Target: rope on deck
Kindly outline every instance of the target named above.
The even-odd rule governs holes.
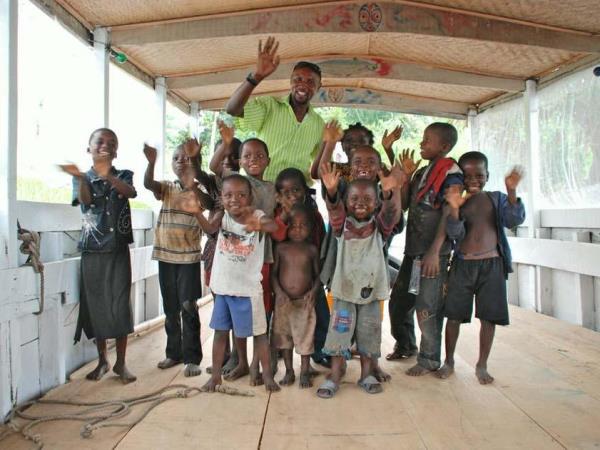
[[[27,402],[12,409],[8,416],[8,422],[4,431],[0,431],[0,442],[13,433],[20,433],[24,438],[33,442],[39,450],[44,446],[41,435],[31,432],[32,428],[42,423],[61,420],[80,421],[85,422],[80,431],[80,437],[85,438],[90,438],[95,430],[108,427],[121,427],[132,428],[144,420],[153,409],[168,400],[193,397],[204,391],[197,387],[180,384],[173,384],[143,395],[122,399],[118,399],[102,402],[87,402],[60,400],[43,399]],[[34,404],[61,405],[79,407],[84,409],[76,412],[50,415],[39,415],[29,414],[24,411]],[[249,397],[255,396],[253,392],[240,390],[229,386],[218,385],[215,391],[222,394]],[[146,403],[149,404],[139,417],[129,422],[119,422],[115,420],[126,416],[132,411],[132,407]],[[13,421],[16,417],[31,421],[20,427]]]

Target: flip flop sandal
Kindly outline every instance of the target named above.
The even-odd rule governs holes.
[[[372,375],[370,375],[363,379],[357,382],[358,386],[362,388],[366,392],[370,394],[374,394],[381,393],[383,389],[380,382]]]
[[[332,398],[339,389],[339,386],[334,382],[328,379],[321,384],[317,390],[317,396],[321,398],[327,399]]]

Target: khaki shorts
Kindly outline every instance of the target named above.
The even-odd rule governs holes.
[[[380,356],[382,328],[381,323],[381,301],[375,301],[365,304],[356,304],[335,298],[325,345],[323,351],[326,355],[350,357],[350,348],[352,344],[352,336],[356,337],[357,350],[361,354],[371,358]]]
[[[283,306],[276,303],[273,322],[274,340],[276,348],[283,349],[295,349],[298,354],[303,355],[311,355],[314,351],[314,334],[316,323],[315,307],[307,308],[305,299],[296,299]]]

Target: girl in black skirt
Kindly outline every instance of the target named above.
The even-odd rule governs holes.
[[[127,335],[133,331],[132,313],[130,304],[131,268],[128,244],[133,242],[129,198],[135,198],[136,192],[132,183],[133,171],[116,169],[111,165],[117,154],[118,140],[116,135],[111,129],[101,128],[91,134],[87,151],[92,156],[93,167],[85,173],[72,164],[60,166],[63,170],[73,176],[73,206],[80,205],[83,215],[83,225],[79,247],[82,252],[81,263],[80,306],[75,341],[80,341],[82,329],[89,339],[95,338],[99,356],[98,366],[85,377],[91,380],[100,380],[111,368],[107,358],[106,339],[116,338],[117,359],[113,369],[124,384],[137,379],[125,366]]]

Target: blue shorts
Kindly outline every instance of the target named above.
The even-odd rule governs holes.
[[[210,326],[213,330],[224,331],[233,330],[235,337],[242,338],[261,335],[266,333],[266,321],[262,296],[250,297],[231,296],[225,295],[215,294],[214,304]]]

